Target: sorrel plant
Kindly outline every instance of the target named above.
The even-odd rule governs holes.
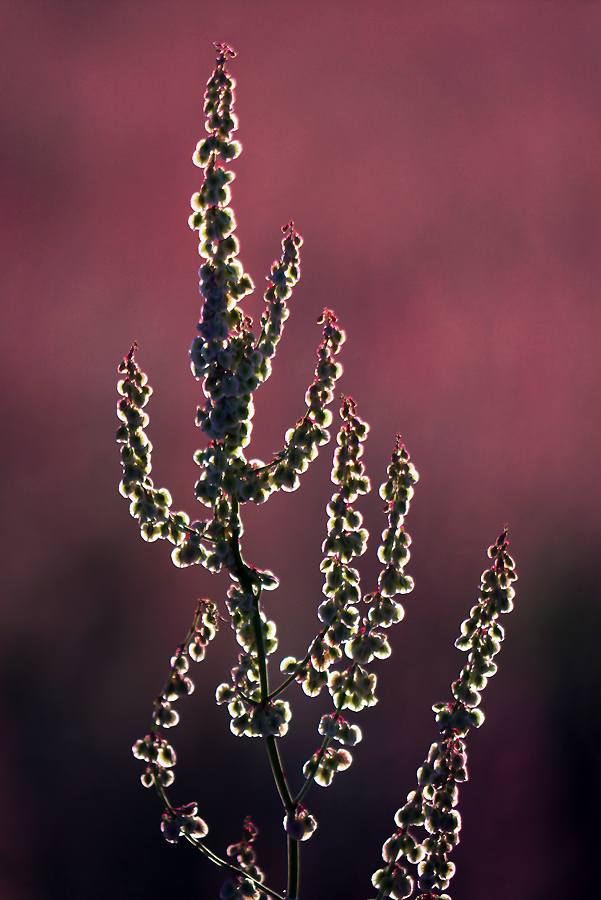
[[[216,43],[217,62],[205,92],[206,136],[199,142],[192,160],[204,172],[200,190],[192,196],[190,226],[199,232],[201,317],[190,351],[192,374],[201,383],[205,399],[195,416],[206,443],[193,457],[201,470],[194,493],[208,513],[194,522],[185,512],[173,512],[169,491],[155,486],[151,476],[151,446],[145,431],[149,421],[144,409],[152,391],[135,359],[135,343],[120,366],[118,415],[123,473],[120,489],[147,542],[165,538],[174,545],[171,558],[178,567],[200,564],[215,574],[225,567],[232,582],[224,605],[239,648],[229,682],[217,686],[216,702],[227,706],[234,736],[263,739],[281,804],[287,844],[288,876],[284,893],[269,887],[255,857],[256,827],[248,817],[223,856],[209,846],[207,826],[195,801],[176,806],[170,798],[177,755],[164,733],[179,722],[175,702],[192,692],[191,664],[202,661],[224,611],[209,599],[199,599],[190,629],[172,657],[167,682],[155,701],[151,730],[133,746],[134,756],[143,762],[142,785],[156,790],[162,807],[161,831],[168,842],[185,839],[226,872],[221,899],[299,898],[299,845],[313,836],[318,823],[304,805],[314,784],[326,787],[352,763],[352,753],[363,735],[345,716],[376,704],[376,677],[369,665],[392,654],[387,631],[405,615],[398,596],[413,590],[413,581],[405,572],[411,542],[404,525],[418,475],[398,434],[384,483],[379,487],[386,521],[377,555],[382,567],[374,591],[362,593],[359,573],[352,563],[366,552],[368,536],[355,502],[371,488],[361,459],[368,428],[350,397],[343,397],[331,476],[335,490],[327,506],[327,534],[323,543],[323,598],[317,607],[318,631],[307,648],[281,660],[277,677],[268,663],[277,649],[276,623],[264,615],[261,594],[278,588],[277,577],[246,562],[242,548],[244,504],[263,504],[275,491],[294,491],[320,447],[330,441],[331,405],[342,368],[336,358],[346,337],[333,312],[325,308],[320,321],[324,331],[314,378],[305,395],[306,411],[286,433],[282,449],[269,461],[248,458],[256,391],[267,380],[289,311],[286,304],[299,277],[301,238],[291,222],[284,227],[281,258],[271,265],[258,336],[240,303],[255,287],[239,261],[230,186],[234,176],[226,167],[243,149],[232,137],[238,123],[233,111],[235,83],[226,68],[235,51]],[[459,785],[467,779],[466,738],[471,728],[482,725],[481,692],[498,668],[493,661],[505,634],[498,615],[511,611],[515,573],[504,530],[487,552],[492,564],[482,575],[478,596],[455,644],[468,658],[452,688],[449,700],[433,706],[439,733],[417,773],[417,784],[394,816],[395,829],[382,848],[383,865],[371,875],[377,898],[444,898],[455,869],[448,856],[459,840],[461,820],[457,807]],[[310,698],[329,691],[333,710],[320,718],[317,748],[294,780],[283,763],[280,748],[293,712],[286,697],[299,685]]]

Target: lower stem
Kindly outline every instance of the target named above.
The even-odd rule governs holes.
[[[256,658],[258,666],[262,705],[270,702],[267,664],[260,608],[260,600],[261,588],[259,583],[253,581],[249,567],[243,561],[239,542],[240,534],[239,503],[236,499],[232,499],[230,523],[232,533],[231,542],[232,553],[234,557],[236,574],[241,587],[246,592],[254,597],[253,622],[256,646]],[[282,803],[288,815],[294,815],[297,805],[291,795],[282,764],[275,736],[270,735],[265,738],[270,764]],[[288,867],[287,900],[297,900],[299,889],[299,842],[287,837]]]
[[[288,836],[287,840],[288,858],[288,880],[286,896],[286,900],[297,900],[299,888],[300,867],[299,841],[295,840]]]

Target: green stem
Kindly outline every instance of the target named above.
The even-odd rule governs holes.
[[[240,531],[239,502],[233,497],[230,520],[231,534],[231,547],[235,565],[235,572],[242,589],[254,596],[253,611],[253,626],[255,637],[257,665],[258,664],[262,706],[270,701],[267,661],[261,616],[260,604],[261,586],[253,572],[243,561],[240,546]],[[286,812],[290,815],[294,815],[297,805],[291,795],[284,771],[275,736],[270,735],[265,738],[271,768],[279,795]],[[297,898],[299,886],[299,843],[288,838],[288,887],[287,898]]]
[[[262,624],[259,601],[260,597],[260,589],[259,587],[256,596],[256,601],[253,613],[253,625],[257,650],[257,659],[259,672],[261,695],[261,701],[264,705],[268,700],[269,692],[269,686],[267,665]]]
[[[332,740],[331,736],[325,736],[317,755],[316,763],[311,774],[307,777],[303,786],[293,801],[297,806],[305,796],[314,780],[321,761],[328,747]],[[336,719],[339,716],[346,700],[346,687],[335,710]],[[348,670],[347,675],[347,685],[356,667],[354,663]]]
[[[183,836],[205,855],[209,859],[214,863],[220,866],[228,869],[234,873],[252,881],[259,889],[275,900],[284,900],[283,896],[268,888],[256,879],[245,870],[220,857],[212,851],[203,843],[198,841],[190,835]],[[155,787],[160,797],[164,804],[166,810],[171,811],[173,808],[167,797],[163,786],[155,779]]]
[[[168,798],[165,791],[163,785],[159,782],[158,778],[154,777],[154,786],[158,794],[164,805],[166,810],[171,811],[173,807]]]
[[[299,841],[295,840],[288,836],[287,840],[288,858],[288,879],[286,896],[286,900],[297,900],[300,880],[300,848]]]
[[[322,641],[330,627],[330,625],[326,625],[318,635],[313,639],[305,656],[297,665],[295,672],[291,675],[276,689],[268,696],[270,700],[274,698],[284,691],[295,679],[297,676],[297,672],[305,666],[311,657],[315,644]]]
[[[261,694],[261,702],[265,703],[269,697],[267,664],[260,611],[260,604],[261,586],[251,568],[246,565],[242,558],[240,544],[240,531],[239,502],[233,497],[230,521],[231,533],[231,547],[235,565],[235,572],[241,587],[245,593],[253,595],[253,627],[255,635],[257,661],[259,670]]]
[[[297,804],[292,798],[284,772],[276,739],[272,734],[265,739],[272,770],[278,791],[283,804],[287,812],[294,812]]]
[[[244,878],[252,882],[260,890],[275,900],[286,900],[282,895],[272,890],[252,876],[247,871],[220,857],[203,844],[199,842],[189,835],[185,835],[186,839],[204,854],[209,859],[217,865],[223,867]]]
[[[311,774],[307,777],[303,786],[297,795],[294,799],[295,805],[298,805],[307,793],[313,782],[319,766],[327,748],[333,739],[329,736],[325,736],[324,739],[318,752],[314,768]]]

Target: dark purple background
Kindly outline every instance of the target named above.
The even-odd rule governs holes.
[[[400,430],[421,476],[407,524],[414,541],[408,571],[417,580],[404,623],[392,632],[394,657],[378,666],[380,704],[356,718],[365,733],[351,769],[307,800],[321,827],[303,851],[304,898],[367,900],[383,841],[436,731],[429,705],[444,698],[463,660],[452,644],[475,596],[487,549],[506,521],[521,580],[498,672],[484,695],[485,727],[470,736],[470,778],[460,801],[464,825],[451,892],[455,900],[549,900],[598,895],[601,610],[599,605],[600,457],[601,5],[595,2],[307,1],[41,2],[7,0],[0,5],[1,200],[3,569],[0,776],[0,900],[156,900],[217,897],[223,875],[187,846],[168,846],[158,833],[159,801],[141,788],[129,745],[149,727],[152,702],[200,595],[222,602],[227,580],[171,566],[167,544],[144,545],[117,489],[119,469],[115,437],[116,365],[135,339],[155,393],[149,407],[156,479],[195,517],[193,449],[202,441],[192,422],[200,391],[189,373],[187,353],[198,316],[196,237],[187,229],[188,199],[201,180],[189,157],[203,131],[202,94],[214,62],[212,41],[232,43],[243,154],[235,167],[234,201],[244,264],[260,288],[290,218],[304,237],[303,272],[271,381],[257,395],[254,454],[266,458],[302,411],[321,333],[315,321],[324,305],[334,308],[348,333],[341,386],[372,426],[364,461],[375,487],[382,481],[396,432]],[[277,801],[261,743],[236,741],[211,697],[236,657],[231,632],[225,625],[197,673],[195,695],[179,705],[183,723],[171,734],[180,758],[173,802],[198,800],[218,852],[237,839],[247,812],[261,828],[257,852],[272,885],[283,889],[284,843]],[[302,653],[315,628],[330,462],[326,449],[297,492],[248,511],[245,551],[250,562],[275,569],[282,581],[267,608],[279,621],[281,654]],[[318,706],[300,696],[298,714],[282,749],[294,785],[317,740]],[[361,506],[374,543],[361,565],[366,591],[374,586],[381,504],[375,492]],[[261,301],[251,298],[245,309],[257,318]]]

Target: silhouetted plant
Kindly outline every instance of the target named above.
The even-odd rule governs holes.
[[[173,544],[172,560],[179,567],[200,563],[215,574],[225,567],[232,582],[225,602],[240,651],[229,682],[217,686],[216,701],[227,706],[234,735],[264,739],[283,809],[288,849],[288,881],[285,895],[267,887],[252,846],[258,830],[247,817],[240,840],[219,857],[207,844],[208,827],[192,801],[176,808],[167,795],[174,780],[175,751],[164,735],[180,718],[172,704],[194,690],[189,663],[201,661],[221,619],[213,600],[200,599],[188,634],[173,655],[168,681],[155,701],[152,729],[132,747],[135,756],[146,764],[141,783],[156,790],[163,806],[161,830],[170,843],[183,837],[229,873],[220,893],[221,899],[299,897],[299,844],[313,835],[317,824],[303,804],[312,784],[327,786],[352,763],[352,750],[361,740],[361,729],[344,718],[343,711],[357,712],[376,703],[376,677],[369,664],[392,654],[386,630],[403,619],[404,609],[395,597],[412,591],[414,581],[404,573],[411,541],[403,525],[418,476],[398,435],[381,493],[387,522],[377,554],[382,565],[376,590],[362,596],[359,572],[351,564],[367,550],[368,534],[354,503],[371,489],[361,459],[368,430],[350,397],[343,397],[331,478],[336,488],[327,507],[327,535],[323,543],[324,598],[317,610],[320,630],[300,657],[281,660],[282,679],[273,688],[268,663],[277,648],[276,626],[261,609],[261,594],[279,587],[275,574],[252,567],[242,556],[242,507],[247,502],[262,503],[276,490],[295,491],[301,475],[330,438],[331,404],[342,367],[335,359],[345,338],[332,311],[324,309],[316,375],[305,396],[307,411],[286,433],[283,448],[268,462],[246,457],[251,437],[254,393],[268,377],[288,312],[286,303],[300,275],[299,247],[303,243],[292,222],[283,228],[282,255],[271,267],[258,337],[239,303],[255,287],[237,258],[239,248],[229,186],[235,175],[223,166],[238,156],[242,146],[231,138],[238,124],[233,111],[235,83],[225,65],[236,54],[224,44],[217,44],[217,64],[204,93],[207,136],[198,144],[192,160],[204,171],[201,188],[192,198],[191,227],[200,233],[202,314],[190,352],[192,373],[201,382],[206,399],[195,419],[209,442],[193,456],[201,471],[194,493],[209,512],[207,519],[193,521],[183,512],[172,512],[169,491],[156,488],[151,477],[151,445],[145,433],[150,386],[135,360],[135,343],[120,366],[118,415],[123,471],[121,489],[146,541],[165,538]],[[514,564],[507,552],[506,528],[487,552],[493,563],[482,575],[479,598],[463,625],[456,647],[468,653],[467,662],[451,689],[450,701],[433,706],[440,733],[417,773],[417,785],[395,816],[396,829],[383,846],[383,865],[371,877],[378,898],[444,898],[455,869],[448,856],[459,840],[458,788],[467,778],[465,739],[470,728],[482,725],[481,692],[497,668],[493,661],[505,634],[497,618],[512,609]],[[297,683],[310,698],[326,687],[334,708],[319,721],[320,745],[304,765],[302,786],[294,792],[281,762],[279,741],[287,732],[292,708],[283,695]]]

